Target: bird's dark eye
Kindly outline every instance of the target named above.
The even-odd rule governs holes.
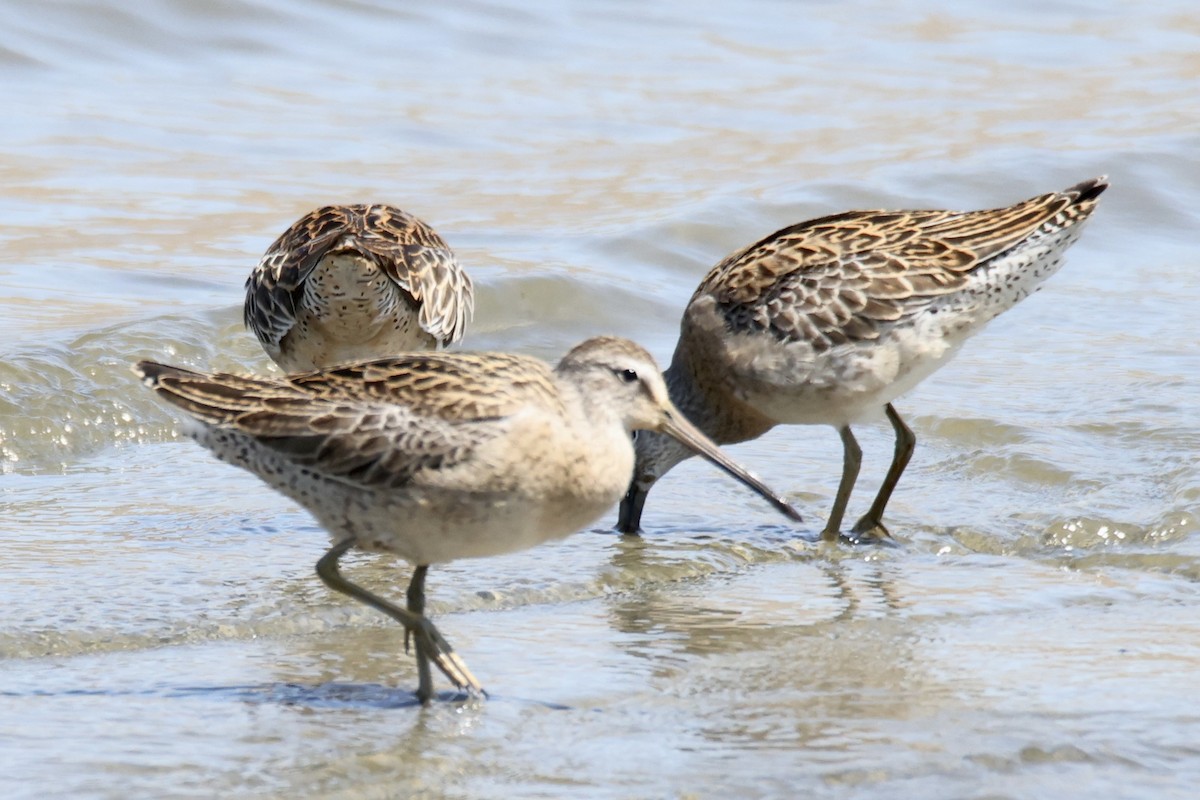
[[[638,381],[638,376],[637,372],[631,369],[619,370],[617,374],[624,383],[632,383]]]

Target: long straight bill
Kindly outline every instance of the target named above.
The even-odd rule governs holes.
[[[739,465],[722,452],[719,448],[698,429],[685,419],[679,411],[672,408],[660,431],[676,439],[727,473],[755,491],[791,520],[798,522],[802,521],[801,515],[777,493],[766,485],[750,472]]]

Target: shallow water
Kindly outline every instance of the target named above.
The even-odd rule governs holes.
[[[0,471],[0,606],[0,789],[6,797],[322,796],[333,797],[1186,797],[1200,778],[1200,716],[1192,696],[1200,671],[1200,468],[1198,272],[1200,15],[1191,4],[985,3],[443,3],[401,12],[375,2],[177,2],[0,4],[0,80],[8,109],[0,134]],[[703,272],[725,254],[792,221],[853,207],[992,207],[1107,172],[1114,185],[1059,276],[968,344],[954,362],[898,403],[920,440],[888,515],[901,547],[855,550],[814,544],[839,476],[840,443],[831,429],[786,427],[732,450],[806,512],[799,531],[703,463],[684,463],[650,495],[642,540],[611,535],[615,512],[579,536],[529,552],[431,570],[430,611],[494,696],[486,701],[412,707],[415,672],[395,625],[325,590],[311,571],[328,540],[301,510],[187,442],[127,366],[144,356],[200,367],[265,371],[267,359],[240,326],[241,283],[260,253],[292,219],[322,202],[388,200],[422,216],[452,244],[480,287],[470,345],[555,356],[588,334],[618,331],[669,357],[681,308]],[[866,461],[850,514],[865,508],[891,456],[887,429],[862,429]],[[395,560],[349,558],[349,575],[398,598],[409,572]]]

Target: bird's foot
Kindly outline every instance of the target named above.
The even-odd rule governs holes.
[[[842,535],[844,540],[855,545],[894,545],[895,541],[891,534],[881,521],[862,517],[849,532]]]
[[[486,697],[487,693],[471,672],[463,659],[456,654],[449,643],[428,618],[423,618],[412,629],[406,628],[406,652],[410,633],[430,660],[456,688],[477,696]]]

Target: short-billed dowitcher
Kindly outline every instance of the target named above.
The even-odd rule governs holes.
[[[884,410],[895,432],[894,458],[876,498],[852,531],[855,537],[888,536],[882,521],[885,507],[913,451],[916,439],[891,402],[947,362],[969,336],[1032,292],[1057,269],[1108,184],[1103,177],[999,209],[967,212],[937,211],[850,211],[789,226],[724,259],[706,275],[685,309],[674,357],[665,377],[673,401],[699,429],[721,445],[754,439],[778,424],[827,424],[838,428],[844,448],[843,472],[822,538],[837,539],[862,457],[850,425]],[[619,511],[618,531],[637,533],[645,498],[653,484],[690,453],[662,436],[640,434],[633,481]]]
[[[799,521],[799,514],[761,482],[729,459],[672,406],[658,366],[644,349],[622,338],[595,338],[576,346],[552,369],[539,359],[505,354],[434,353],[412,354],[282,378],[257,378],[195,372],[144,361],[134,368],[150,388],[194,418],[189,434],[223,460],[246,469],[309,510],[336,542],[317,565],[317,573],[326,584],[397,619],[415,639],[421,703],[432,697],[430,659],[458,689],[481,692],[478,682],[424,614],[424,579],[429,564],[506,553],[566,535],[593,521],[619,500],[630,483],[634,461],[633,430],[653,430],[676,439],[761,494],[786,516]],[[351,547],[397,554],[416,566],[403,609],[343,578],[337,570],[338,558]]]
[[[473,312],[473,286],[446,243],[430,226],[392,205],[331,205],[314,210],[297,221],[270,246],[245,284],[244,320],[272,359],[288,372],[299,372],[413,351],[431,350],[459,340]]]

